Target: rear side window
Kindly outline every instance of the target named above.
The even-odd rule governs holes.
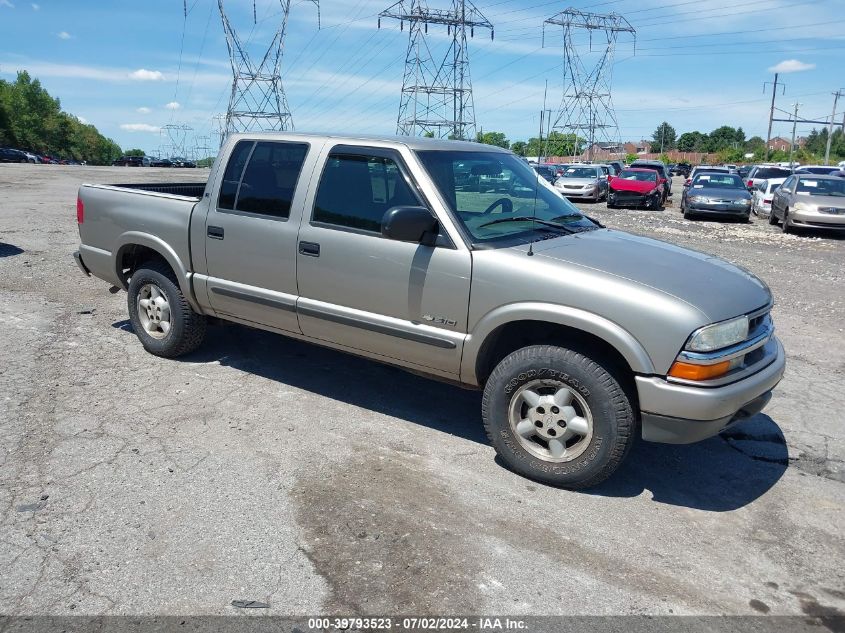
[[[303,143],[270,142],[258,142],[255,147],[244,171],[236,199],[235,210],[256,213],[285,219],[289,217],[292,200],[296,186],[309,146]]]
[[[236,145],[231,155],[224,174],[220,190],[218,201],[218,208],[225,209],[234,209],[236,195],[243,171],[245,165],[254,144],[252,141],[239,141]]]
[[[313,218],[317,222],[380,233],[382,218],[387,210],[396,206],[416,206],[420,204],[417,198],[410,188],[394,160],[386,157],[366,155],[350,155],[337,153],[329,155],[317,192]]]

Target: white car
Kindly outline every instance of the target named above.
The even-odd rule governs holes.
[[[753,188],[752,197],[752,213],[757,216],[768,217],[771,213],[771,203],[774,192],[787,178],[772,178],[759,183]]]

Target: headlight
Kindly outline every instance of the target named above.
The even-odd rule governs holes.
[[[691,337],[685,349],[689,351],[702,352],[708,352],[724,348],[742,342],[747,338],[749,329],[749,321],[746,315],[737,318],[703,327],[696,331]]]
[[[793,210],[806,211],[814,211],[814,205],[804,202],[795,202],[793,206]]]
[[[701,196],[689,196],[688,201],[694,203],[704,202],[705,198]]]

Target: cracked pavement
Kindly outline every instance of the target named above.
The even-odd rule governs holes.
[[[588,492],[548,489],[502,468],[480,427],[480,394],[418,377],[393,368],[235,325],[213,326],[202,349],[178,361],[146,354],[128,326],[125,293],[109,294],[105,282],[83,277],[70,256],[78,243],[74,204],[79,183],[203,179],[207,171],[15,165],[0,165],[0,321],[4,326],[0,358],[0,615],[67,614],[198,615],[233,614],[232,600],[261,600],[273,614],[821,614],[845,612],[845,432],[843,428],[845,356],[845,239],[822,234],[784,235],[761,220],[750,225],[685,221],[671,205],[662,211],[607,210],[604,204],[578,205],[608,225],[716,254],[751,270],[770,284],[776,298],[775,321],[789,357],[786,375],[765,412],[711,440],[687,447],[638,443],[614,479]]]

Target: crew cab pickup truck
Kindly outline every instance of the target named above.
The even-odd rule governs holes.
[[[581,213],[519,158],[506,150],[475,143],[427,139],[274,133],[230,136],[211,170],[207,185],[82,185],[76,209],[82,245],[74,255],[81,270],[127,291],[130,322],[142,345],[153,354],[169,358],[189,353],[201,345],[209,318],[233,321],[381,361],[483,391],[481,418],[493,446],[511,470],[549,484],[573,488],[594,486],[615,472],[638,434],[652,442],[686,443],[702,440],[763,409],[785,370],[785,352],[773,333],[771,293],[766,285],[746,271],[714,257],[603,227]],[[490,189],[470,185],[484,179],[508,184]]]

